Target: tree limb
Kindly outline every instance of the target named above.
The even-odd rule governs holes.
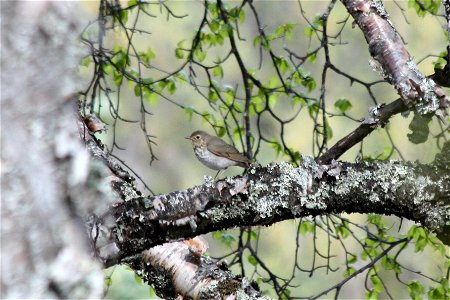
[[[438,156],[436,162],[432,166],[396,162],[358,163],[354,164],[333,162],[330,166],[318,165],[310,158],[305,157],[302,166],[295,168],[286,163],[272,164],[267,167],[252,166],[247,175],[229,178],[215,182],[211,180],[202,185],[185,190],[152,197],[140,197],[123,202],[116,207],[117,227],[115,231],[123,258],[134,255],[148,248],[165,242],[226,228],[254,225],[268,225],[283,220],[306,216],[333,213],[368,213],[391,214],[418,222],[435,231],[444,243],[450,244],[449,233],[450,208],[449,197],[450,185],[448,165],[444,158],[450,151],[450,143],[447,143],[442,155]]]
[[[359,127],[333,145],[330,149],[317,159],[318,164],[329,164],[333,159],[336,160],[349,149],[361,141],[374,130],[380,126],[384,126],[393,115],[406,111],[408,108],[401,99],[398,99],[389,104],[378,107],[372,107],[369,111],[369,116],[363,121]]]
[[[440,108],[447,108],[449,104],[449,99],[445,95],[441,87],[437,85],[434,81],[424,76],[419,70],[403,44],[392,23],[389,19],[389,14],[385,11],[382,1],[358,0],[341,0],[363,33],[369,46],[369,50],[373,58],[372,67],[379,72],[388,82],[392,84],[399,94],[401,98],[408,107],[414,107],[415,111],[421,114],[427,114],[435,112]]]

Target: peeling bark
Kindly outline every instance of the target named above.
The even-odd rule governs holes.
[[[153,285],[157,289],[158,293],[166,299],[176,299],[179,295],[195,299],[240,299],[255,299],[268,300],[269,298],[261,295],[257,288],[256,284],[246,279],[231,273],[224,264],[217,263],[216,261],[204,256],[197,256],[185,243],[179,242],[175,242],[153,247],[142,254],[125,261],[131,265],[138,275],[142,276],[145,280]]]
[[[124,201],[117,202],[114,207],[117,225],[109,236],[109,242],[115,236],[118,250],[113,260],[106,260],[111,264],[120,262],[131,265],[136,273],[154,286],[161,297],[175,299],[178,295],[199,299],[233,299],[239,296],[257,298],[261,297],[256,286],[245,279],[230,273],[225,266],[197,253],[185,243],[178,242],[164,243],[168,241],[180,240],[214,230],[244,225],[267,225],[282,220],[311,215],[347,212],[392,214],[420,222],[436,233],[445,244],[450,244],[450,198],[450,143],[447,143],[432,165],[428,165],[394,162],[362,163],[353,164],[333,162],[329,165],[319,165],[306,156],[301,167],[297,169],[286,163],[272,164],[267,167],[251,166],[247,175],[215,181],[210,178],[204,185],[153,197],[144,197],[136,193],[133,185],[117,177],[113,185]],[[101,160],[107,154],[96,156]]]
[[[401,98],[408,107],[413,107],[419,114],[427,114],[436,112],[440,108],[448,108],[450,100],[445,95],[441,87],[437,85],[432,79],[426,77],[421,73],[406,49],[391,22],[389,16],[380,0],[341,0],[363,33],[369,46],[369,51],[374,59],[371,63],[373,69],[379,72],[388,82],[392,84],[398,92]]]
[[[442,163],[441,159],[450,153],[450,143],[447,143],[442,155],[437,158],[436,163],[429,166],[418,164],[396,162],[358,163],[354,164],[333,162],[330,166],[318,165],[310,157],[305,157],[301,167],[295,168],[286,163],[272,164],[266,167],[254,166],[249,169],[248,174],[218,181],[209,181],[202,185],[185,190],[152,197],[140,197],[121,203],[117,208],[117,226],[115,232],[123,258],[161,243],[226,228],[254,225],[267,225],[283,220],[299,217],[331,213],[375,213],[398,216],[421,223],[431,230],[436,232],[444,243],[449,244],[450,218],[450,173],[448,169],[448,159]]]

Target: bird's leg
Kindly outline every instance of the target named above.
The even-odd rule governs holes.
[[[219,174],[222,170],[219,170],[216,174],[214,178],[214,181],[216,179]]]

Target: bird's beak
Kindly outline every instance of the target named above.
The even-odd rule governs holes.
[[[185,139],[191,140],[191,137],[185,137]]]

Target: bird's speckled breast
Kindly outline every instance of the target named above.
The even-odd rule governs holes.
[[[230,159],[218,156],[212,153],[205,148],[201,147],[195,147],[194,150],[195,154],[200,161],[205,165],[210,168],[216,170],[221,170],[226,168],[230,166],[234,166],[238,164],[238,163]]]

